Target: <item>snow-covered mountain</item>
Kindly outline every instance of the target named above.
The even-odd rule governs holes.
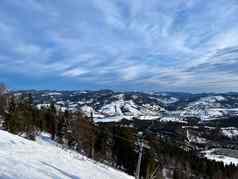
[[[109,167],[105,165],[91,160],[75,152],[63,149],[58,146],[50,140],[48,135],[44,134],[37,138],[36,142],[30,141],[18,136],[16,136],[7,132],[0,130],[0,179],[50,179],[54,178],[63,179],[90,179],[94,178],[103,179],[133,179],[134,177],[129,176],[124,173]]]
[[[230,104],[229,103],[229,98],[219,95],[210,95],[212,96],[203,97],[193,102],[188,103],[188,105],[186,106],[181,114],[183,116],[196,116],[200,118],[202,120],[209,120],[214,119],[228,115],[238,115],[238,108],[234,108],[226,105]]]
[[[135,92],[115,92],[108,90],[104,90],[100,91],[52,91],[29,91],[33,96],[34,101],[38,108],[50,106],[50,102],[55,102],[57,109],[62,110],[80,111],[84,112],[88,116],[92,116],[99,119],[118,116],[120,119],[125,118],[132,119],[130,118],[136,117],[145,119],[148,118],[158,118],[160,115],[160,111],[164,110],[163,105],[160,99],[157,95]],[[24,91],[15,93],[16,95],[29,93],[29,92]]]
[[[56,107],[60,110],[82,111],[89,116],[94,115],[92,116],[98,119],[107,118],[107,122],[109,118],[114,120],[117,115],[120,119],[125,118],[130,119],[134,117],[142,119],[152,119],[161,118],[165,121],[178,121],[183,120],[188,117],[196,117],[202,120],[208,120],[220,118],[227,116],[238,116],[238,93],[230,93],[216,94],[212,93],[204,94],[177,93],[167,92],[152,92],[148,93],[136,92],[116,92],[109,90],[102,90],[100,91],[20,91],[14,92],[17,96],[21,94],[32,93],[35,104],[39,107],[49,106],[51,102],[56,102]]]

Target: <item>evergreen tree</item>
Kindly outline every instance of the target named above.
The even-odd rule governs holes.
[[[45,112],[44,119],[45,127],[48,133],[49,132],[51,135],[51,139],[54,140],[55,140],[56,136],[56,126],[57,128],[56,117],[57,117],[56,114],[56,109],[54,104],[52,102],[49,107],[50,108],[47,108]]]

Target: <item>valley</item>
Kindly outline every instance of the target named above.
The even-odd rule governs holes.
[[[133,92],[115,92],[108,90],[102,90],[100,91],[20,91],[14,92],[14,96],[31,94],[35,105],[39,108],[49,107],[51,103],[55,104],[57,109],[61,111],[69,110],[73,112],[80,111],[99,125],[116,125],[134,128],[140,131],[143,131],[145,135],[150,135],[159,136],[164,139],[175,142],[181,148],[187,150],[192,150],[198,152],[200,156],[210,158],[206,153],[212,150],[217,154],[213,158],[220,155],[229,157],[229,150],[238,150],[238,93],[210,94],[170,93],[162,92],[164,93],[153,92],[149,93]],[[232,163],[236,164],[238,160],[238,155],[232,155]],[[220,161],[223,159],[220,156]]]

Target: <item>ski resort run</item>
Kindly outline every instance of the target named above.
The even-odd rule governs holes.
[[[30,141],[18,136],[16,136],[7,132],[0,130],[0,178],[3,179],[71,179],[129,179],[135,178],[130,176],[124,173],[97,162],[91,160],[75,152],[67,150],[64,150],[55,143],[50,140],[48,134],[43,134],[39,137],[37,137],[36,142]]]

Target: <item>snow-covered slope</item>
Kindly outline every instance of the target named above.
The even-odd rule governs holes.
[[[217,108],[221,107],[221,106],[220,102],[224,100],[225,100],[225,98],[221,96],[208,96],[210,97],[205,97],[201,98],[198,100],[194,102],[189,103],[187,107],[185,108],[185,112],[188,114],[195,115],[193,114],[204,115],[202,114],[206,113],[207,109],[213,108]]]
[[[221,130],[224,136],[228,137],[229,138],[233,138],[238,137],[238,129],[235,127],[229,127],[225,128],[221,128]]]
[[[134,178],[126,174],[104,165],[90,160],[83,156],[75,152],[63,150],[54,143],[50,141],[46,135],[42,136],[37,139],[37,142],[33,142],[25,139],[18,136],[13,135],[7,132],[0,130],[0,178],[3,179],[71,179],[130,179]]]
[[[102,107],[100,111],[104,114],[111,115],[121,115],[125,114],[128,115],[137,116],[142,114],[138,109],[138,108],[132,100],[128,101],[120,100],[116,101],[113,101],[113,102]]]
[[[235,114],[237,110],[236,108],[227,108],[223,106],[223,103],[226,103],[227,99],[225,97],[221,96],[209,96],[207,97],[203,97],[198,100],[194,102],[189,103],[182,113],[180,114],[183,116],[194,116],[198,117],[202,120],[209,120],[214,119],[230,114],[235,115]]]
[[[205,157],[211,160],[213,160],[217,161],[222,162],[226,165],[235,164],[237,167],[238,165],[238,158],[231,157],[229,156],[221,155],[214,153],[216,150],[217,149],[210,149],[212,150],[208,150],[203,152],[205,155]]]

